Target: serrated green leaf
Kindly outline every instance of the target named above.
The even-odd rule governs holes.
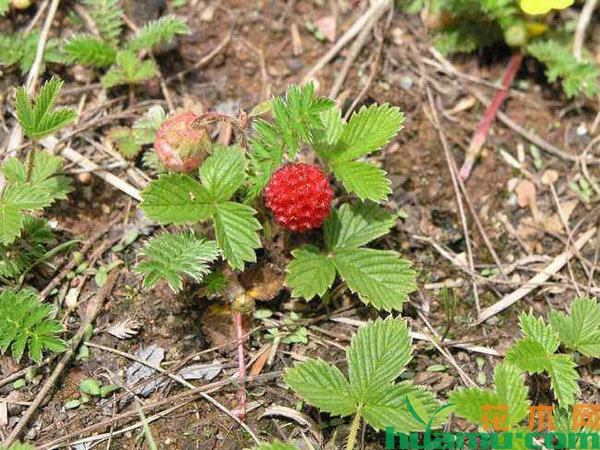
[[[53,199],[48,193],[38,191],[35,186],[24,184],[14,184],[8,186],[4,194],[4,199],[9,203],[21,210],[34,210],[43,208],[50,205]]]
[[[23,225],[24,216],[20,212],[20,208],[9,203],[4,199],[0,199],[0,244],[5,245],[11,244],[16,238],[18,236]]]
[[[139,142],[137,130],[126,127],[114,127],[109,131],[108,136],[122,156],[127,159],[133,159],[139,154],[142,149],[142,146]]]
[[[406,399],[408,394],[419,400],[423,405],[428,416],[432,416],[439,406],[439,403],[432,394],[423,388],[414,386],[409,382],[404,382],[393,385],[387,384],[375,386],[367,402],[361,411],[363,417],[367,423],[377,430],[382,430],[388,427],[394,427],[394,432],[401,432],[420,431],[426,427],[410,413],[406,403]],[[434,426],[437,425],[434,418]]]
[[[522,370],[533,373],[540,373],[549,370],[550,366],[550,356],[544,346],[537,341],[531,338],[526,338],[516,342],[516,343],[508,349],[506,356],[506,360],[514,364]]]
[[[204,187],[213,201],[222,202],[229,200],[240,187],[245,179],[246,163],[244,155],[240,149],[234,145],[230,147],[220,147],[214,149],[212,155],[205,160],[200,169],[200,176]]]
[[[353,292],[357,293],[362,301],[372,305],[378,309],[391,310],[401,310],[404,302],[408,298],[408,294],[416,289],[416,273],[411,267],[410,262],[403,260],[396,252],[363,248],[347,248],[336,251],[332,259],[333,263],[342,277]]]
[[[500,404],[504,404],[509,406],[507,413],[508,417],[504,424],[509,425],[517,425],[527,416],[529,403],[528,398],[528,392],[522,372],[515,365],[507,363],[502,363],[497,366],[494,374],[495,390],[500,400]]]
[[[153,180],[142,193],[143,200],[140,206],[143,212],[150,218],[164,224],[172,223],[177,224],[194,223],[209,218],[215,210],[205,189],[196,181],[188,175],[178,174],[168,174],[160,176],[157,180]]]
[[[171,42],[176,35],[182,35],[189,34],[190,30],[183,19],[173,16],[165,16],[156,20],[149,22],[142,27],[134,38],[128,43],[128,49],[134,51],[145,49],[151,50],[159,44],[164,42],[167,43]]]
[[[136,54],[130,51],[120,50],[116,56],[116,62],[102,78],[101,81],[104,88],[108,89],[120,85],[134,85],[153,78],[159,74],[159,70],[153,60],[145,60],[141,61]]]
[[[285,380],[288,385],[310,404],[317,407],[323,411],[335,415],[346,416],[352,414],[356,411],[356,402],[350,391],[350,386],[341,372],[334,366],[324,361],[311,359],[296,365],[293,368],[288,370],[285,375]]]
[[[249,206],[233,202],[224,202],[216,205],[214,217],[215,229],[217,241],[224,257],[232,268],[242,270],[246,262],[256,262],[256,255],[255,250],[261,246],[260,238],[256,232],[262,228],[255,216],[257,212]]]
[[[286,268],[287,274],[285,284],[291,288],[293,297],[301,297],[310,300],[316,296],[322,297],[331,286],[334,281],[336,273],[335,267],[327,256],[319,251],[319,249],[313,246],[307,245],[293,251],[292,252],[293,259]]]
[[[579,392],[579,388],[577,384],[579,377],[575,367],[575,363],[570,355],[557,354],[551,356],[548,371],[551,381],[551,386],[555,396],[561,407],[568,407],[573,405]]]
[[[63,351],[66,347],[65,343],[56,336],[63,331],[62,325],[56,320],[52,318],[54,308],[40,302],[38,297],[30,290],[5,290],[0,293],[0,352],[4,353],[10,348],[14,360],[19,361],[27,349],[30,357],[36,362],[40,362],[43,356],[42,352],[46,350],[55,351]]]
[[[553,311],[550,314],[549,319],[552,326],[566,346],[589,356],[600,357],[600,306],[595,299],[574,299],[568,316],[561,312]]]
[[[25,134],[32,139],[38,139],[55,131],[65,126],[76,118],[76,114],[74,110],[70,108],[60,108],[53,111],[53,108],[63,83],[60,79],[53,77],[43,85],[38,94],[32,102],[29,99],[24,88],[20,88],[17,92],[15,105],[17,110],[17,116],[20,124]]]
[[[348,192],[356,194],[363,200],[371,200],[377,202],[384,201],[391,192],[390,183],[386,176],[386,172],[372,164],[367,162],[355,161],[341,161],[332,163],[331,167],[336,177],[343,185]]]
[[[478,388],[469,388],[456,390],[450,393],[448,400],[449,403],[456,404],[455,414],[469,421],[481,426],[484,424],[483,417],[485,413],[481,408],[485,405],[490,405],[497,406],[502,404],[502,398],[496,393],[491,391]]]
[[[69,62],[97,68],[104,68],[108,67],[114,63],[116,59],[116,49],[99,39],[92,36],[81,35],[70,38],[64,46],[63,50],[66,54]]]
[[[151,239],[140,253],[146,259],[137,266],[135,272],[145,275],[143,286],[148,289],[152,288],[162,279],[166,279],[171,289],[176,293],[183,288],[183,278],[188,277],[197,282],[202,280],[209,272],[208,264],[214,261],[219,255],[219,250],[215,241],[207,241],[192,233],[184,233],[174,234],[168,233]]]
[[[358,247],[366,244],[375,239],[388,233],[389,229],[393,227],[396,221],[390,213],[376,204],[359,202],[352,204],[344,204],[338,209],[332,212],[324,224],[324,234],[326,246],[328,250],[336,250],[351,247]]]
[[[520,325],[526,337],[533,339],[542,345],[547,353],[553,353],[557,350],[560,343],[559,340],[558,335],[551,327],[546,324],[542,318],[536,318],[531,314],[524,313],[520,315]]]
[[[378,387],[389,384],[401,374],[412,355],[411,339],[407,323],[403,320],[390,317],[385,320],[379,319],[359,330],[352,339],[347,354],[350,382],[353,394],[358,404],[363,404],[367,402],[371,393]]]
[[[92,18],[98,29],[103,40],[109,44],[116,47],[118,45],[123,25],[122,17],[123,13],[118,0],[83,0],[86,9]]]
[[[404,115],[397,107],[393,107],[387,104],[381,105],[372,105],[368,107],[363,107],[352,115],[349,121],[342,131],[340,135],[338,143],[331,158],[332,161],[349,161],[379,150],[389,142],[400,130],[404,121]]]

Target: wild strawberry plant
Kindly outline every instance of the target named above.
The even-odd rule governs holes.
[[[441,416],[435,417],[439,404],[433,395],[422,387],[415,386],[409,381],[397,383],[395,382],[412,358],[412,347],[408,324],[403,320],[389,317],[384,320],[378,319],[358,331],[352,339],[346,355],[348,366],[348,378],[335,366],[319,359],[311,359],[298,364],[284,374],[286,383],[306,402],[324,412],[338,416],[354,416],[347,446],[348,450],[354,449],[361,419],[377,430],[381,430],[388,426],[394,426],[396,431],[405,432],[425,430],[426,423],[416,419],[408,410],[415,405],[424,417],[432,416],[432,422],[429,426],[439,423]]]
[[[18,237],[25,223],[25,212],[33,212],[51,205],[54,201],[65,198],[70,188],[69,180],[63,176],[56,176],[62,165],[62,159],[37,149],[37,140],[58,130],[75,119],[75,111],[69,108],[54,108],[62,83],[59,79],[53,78],[44,85],[34,99],[29,99],[24,88],[18,89],[16,97],[16,106],[18,119],[24,133],[31,140],[25,165],[16,158],[10,158],[5,161],[0,169],[5,179],[6,186],[0,198],[0,245],[9,245]]]
[[[356,160],[380,149],[392,139],[402,126],[403,114],[396,108],[386,105],[363,108],[345,122],[332,101],[315,95],[313,84],[303,87],[291,86],[284,97],[276,97],[254,110],[251,116],[264,116],[255,120],[247,149],[243,119],[217,117],[232,122],[242,137],[238,145],[211,148],[205,129],[205,117],[191,121],[189,113],[179,113],[163,122],[156,136],[155,149],[164,166],[182,172],[199,166],[197,177],[193,172],[164,174],[152,182],[143,193],[142,209],[148,217],[162,224],[182,225],[211,222],[219,252],[232,269],[243,270],[246,263],[256,261],[256,251],[261,245],[257,215],[263,201],[259,196],[264,190],[266,207],[272,211],[277,222],[289,231],[306,231],[323,225],[324,251],[310,244],[294,250],[286,281],[294,296],[309,299],[324,295],[333,284],[337,275],[365,302],[386,310],[401,309],[407,294],[414,290],[416,274],[397,252],[365,248],[367,244],[389,232],[397,218],[376,203],[385,200],[390,191],[385,172],[371,163]],[[163,236],[150,241],[150,250],[160,244],[158,256],[149,255],[138,271],[151,274],[148,286],[154,285],[159,278],[167,278],[172,289],[179,290],[186,274],[198,282],[206,273],[204,264],[212,260],[200,252],[191,254],[176,239]],[[331,208],[335,190],[330,178],[337,179],[357,200]],[[318,166],[293,161],[312,150],[319,160]],[[202,237],[187,235],[178,239],[199,240],[194,248],[201,248]],[[188,269],[195,257],[202,263],[195,272]],[[272,121],[265,117],[270,112]]]
[[[102,78],[102,83],[105,88],[126,84],[131,86],[152,78],[158,75],[158,69],[152,59],[139,59],[140,50],[151,51],[160,43],[172,41],[175,36],[189,33],[189,29],[182,19],[172,16],[167,16],[148,23],[141,28],[132,39],[122,44],[123,27],[122,12],[121,8],[116,0],[85,0],[83,4],[99,30],[100,37],[88,35],[78,35],[71,38],[64,44],[63,51],[67,62],[102,69],[108,69]]]
[[[575,299],[572,304],[569,315],[556,311],[552,311],[549,317],[549,324],[540,318],[536,318],[531,314],[522,314],[520,318],[521,329],[526,337],[516,342],[507,352],[506,359],[528,373],[545,373],[549,375],[553,392],[556,399],[561,407],[567,407],[573,405],[579,393],[577,382],[579,376],[575,369],[576,365],[574,360],[573,351],[595,358],[600,357],[600,305],[593,299]],[[557,353],[561,345],[572,352],[562,353]]]

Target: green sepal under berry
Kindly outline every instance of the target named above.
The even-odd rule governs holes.
[[[394,426],[396,431],[406,432],[422,430],[426,427],[409,413],[406,402],[407,397],[416,398],[428,416],[433,415],[440,405],[431,393],[422,388],[414,386],[411,382],[394,383],[395,379],[403,372],[412,355],[411,337],[406,322],[398,318],[389,317],[385,320],[379,319],[360,329],[352,339],[350,347],[347,351],[347,359],[350,376],[348,380],[337,367],[321,360],[310,360],[297,364],[285,373],[285,381],[298,395],[310,404],[333,415],[348,416],[357,413],[370,425],[378,431],[388,426]],[[434,427],[438,424],[434,419]]]
[[[262,228],[256,217],[256,211],[249,206],[232,201],[231,198],[244,182],[246,162],[244,154],[237,146],[215,148],[212,155],[206,159],[200,169],[202,184],[187,174],[169,174],[160,176],[157,180],[153,180],[142,194],[143,199],[141,208],[148,217],[163,224],[184,224],[195,223],[209,219],[213,221],[218,244],[222,254],[232,268],[242,270],[246,262],[256,262],[255,250],[261,246],[258,232]]]
[[[10,349],[12,356],[16,361],[20,360],[25,352],[36,362],[41,362],[44,351],[58,352],[66,349],[66,344],[57,335],[63,331],[62,325],[52,317],[54,310],[52,306],[40,302],[38,297],[32,290],[5,290],[0,293],[0,352],[4,354]]]
[[[317,296],[322,297],[334,282],[336,272],[344,280],[352,292],[356,293],[363,302],[371,304],[378,309],[391,310],[400,310],[409,293],[416,289],[416,273],[411,267],[410,262],[401,258],[397,252],[365,248],[361,247],[387,233],[395,223],[395,218],[381,207],[372,203],[358,202],[354,204],[345,204],[331,214],[324,224],[324,236],[327,252],[320,252],[317,247],[306,245],[292,252],[293,259],[287,266],[286,285],[292,289],[292,296],[309,300]]]

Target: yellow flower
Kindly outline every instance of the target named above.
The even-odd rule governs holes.
[[[574,0],[520,0],[520,5],[523,11],[531,15],[536,15],[548,13],[550,10],[555,9],[557,10],[564,9],[570,6],[574,3]]]

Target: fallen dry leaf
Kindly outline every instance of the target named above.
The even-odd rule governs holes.
[[[315,27],[323,34],[328,41],[334,42],[336,37],[336,22],[334,16],[325,16],[318,19],[314,22]]]
[[[202,331],[207,340],[214,346],[220,346],[235,343],[237,339],[234,317],[229,304],[221,304],[215,303],[208,307],[204,312],[202,316]],[[250,327],[250,317],[243,314],[243,326],[244,334]]]

